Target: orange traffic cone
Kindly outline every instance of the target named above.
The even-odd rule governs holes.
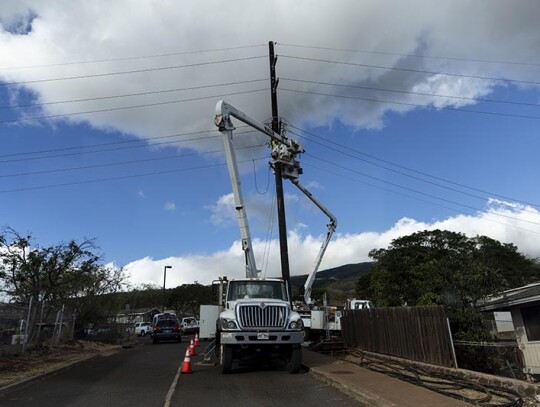
[[[198,334],[196,333],[194,341],[194,346],[197,347],[200,345],[199,341]]]
[[[189,347],[186,351],[185,357],[181,368],[181,373],[192,373],[192,369],[191,365]]]
[[[190,353],[190,356],[195,356],[196,354],[196,350],[195,348],[193,339],[192,338],[188,349]]]

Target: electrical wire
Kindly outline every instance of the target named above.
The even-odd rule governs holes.
[[[161,71],[204,66],[235,62],[239,62],[267,58],[266,54],[265,56],[258,56],[238,58],[214,61],[203,62],[197,63],[178,65],[167,66],[134,70],[121,71],[113,72],[109,72],[94,74],[80,75],[69,77],[50,78],[12,82],[0,82],[0,86],[10,86],[59,81],[85,79],[91,78],[106,77],[124,75],[149,72],[156,72]]]
[[[445,205],[411,195],[406,194],[374,184],[348,176],[344,174],[313,165],[312,163],[307,163],[308,167],[317,169],[325,174],[331,174],[359,183],[396,195],[408,198],[417,201],[426,203],[431,205],[449,210],[459,214],[463,214],[464,210],[460,210]],[[540,235],[540,232],[511,224],[487,218],[481,218],[483,220],[520,230],[530,233]],[[474,213],[465,211],[465,214],[474,215]],[[305,161],[302,165],[306,166]]]
[[[291,123],[287,120],[288,125],[293,128],[324,142],[324,144],[311,139],[310,141],[340,153],[388,170],[398,173],[405,176],[409,176],[411,175],[388,168],[354,156],[349,152],[352,152],[369,158],[378,161],[415,173],[426,177],[440,181],[463,188],[500,198],[535,207],[540,207],[540,204],[533,203],[498,194],[488,191],[468,186],[464,184],[455,182],[441,177],[436,176],[388,161],[372,155],[364,153],[358,150],[330,140],[328,140],[314,133],[298,127]],[[485,198],[472,194],[467,193],[435,183],[432,184],[434,185],[467,195],[483,199],[485,200]],[[337,146],[346,150],[346,153],[335,148],[324,145],[329,144]],[[291,133],[303,138],[303,136],[289,130]],[[422,180],[421,178],[411,176],[412,178]],[[432,183],[424,180],[423,181],[431,184]]]
[[[5,178],[35,175],[41,175],[54,173],[74,171],[107,167],[141,163],[152,162],[185,157],[218,153],[224,150],[218,149],[219,150],[197,152],[178,154],[160,157],[117,162],[96,164],[85,166],[73,167],[57,169],[36,171],[12,174],[0,174],[0,178]],[[254,148],[259,146],[246,147],[249,148]]]
[[[158,171],[146,173],[133,174],[129,175],[96,179],[90,180],[85,180],[54,184],[45,185],[30,187],[18,188],[6,190],[0,190],[0,194],[38,190],[62,187],[79,185],[83,185],[103,182],[138,178],[150,176],[170,174],[188,171],[192,171],[211,168],[227,166],[225,163],[219,163],[217,164],[203,165],[172,170],[162,171]],[[267,157],[260,157],[255,159],[257,160],[267,159]],[[248,162],[252,160],[240,160],[239,163]]]
[[[106,100],[129,97],[140,96],[178,92],[182,91],[204,89],[209,88],[236,85],[266,81],[269,79],[252,79],[254,80],[249,80],[217,84],[209,85],[205,85],[190,87],[152,91],[119,95],[97,97],[76,99],[48,102],[20,105],[10,105],[0,106],[0,110],[5,109],[20,109],[24,108],[45,106],[59,104],[75,103],[82,102],[102,100]]]
[[[146,143],[141,146],[135,146],[138,147],[148,147],[147,140],[155,140],[165,138],[173,138],[191,135],[209,133],[215,132],[217,130],[213,129],[211,130],[204,130],[161,136],[155,136],[145,137],[144,139],[126,140],[105,143],[89,144],[78,146],[71,146],[52,149],[30,151],[0,155],[0,158],[47,153],[54,152],[66,151],[100,147],[122,144],[141,143]],[[247,125],[240,125],[235,128],[240,129],[247,128]],[[245,134],[255,132],[250,130],[246,132],[242,132],[239,134]],[[48,157],[36,157],[32,159],[50,158]],[[76,154],[82,154],[87,153],[84,151]],[[180,142],[182,141],[172,141],[172,143]],[[218,134],[212,137],[219,137]],[[155,143],[154,145],[158,145],[161,143]],[[111,151],[109,150],[99,150],[102,151]],[[59,157],[57,156],[49,156],[52,157]],[[192,139],[187,140],[191,141]]]
[[[469,75],[456,73],[437,71],[423,70],[407,68],[391,67],[378,65],[349,62],[323,59],[279,54],[280,57],[285,58],[306,61],[327,63],[351,66],[384,70],[400,71],[405,72],[447,76],[485,80],[501,82],[521,83],[535,85],[540,85],[540,82],[507,78],[487,77],[489,76]]]
[[[460,108],[444,107],[433,107],[426,105],[405,102],[401,102],[374,98],[366,98],[350,96],[331,94],[286,88],[280,88],[280,90],[292,92],[331,97],[342,98],[346,99],[380,103],[386,103],[405,106],[409,106],[422,108],[457,112],[479,114],[495,116],[519,118],[539,120],[540,116],[521,115],[517,114],[472,110]]]
[[[409,174],[375,163],[369,161],[356,156],[347,152],[343,151],[337,149],[316,141],[312,139],[311,141],[324,147],[340,153],[347,156],[354,158],[358,160],[369,164],[413,179],[448,190],[458,193],[484,201],[488,198],[473,194],[450,187],[443,185]],[[538,211],[525,208],[524,207],[522,211],[531,213],[537,215]],[[303,138],[304,137],[299,134],[290,130],[289,132]],[[512,198],[508,198],[506,199],[513,200]],[[520,201],[514,200],[515,203]],[[354,151],[354,148],[349,150]]]
[[[394,183],[368,174],[352,169],[343,165],[332,162],[321,157],[318,157],[312,154],[304,153],[308,156],[312,157],[319,161],[325,162],[336,167],[340,168],[389,185],[431,198],[455,205],[463,207],[484,213],[506,218],[516,221],[523,222],[540,226],[540,223],[532,221],[521,219],[498,213],[487,211],[470,205],[464,204],[430,194]]]
[[[170,101],[136,105],[111,108],[99,109],[87,111],[62,114],[51,115],[32,117],[24,117],[16,119],[6,120],[1,120],[0,124],[15,123],[26,121],[40,120],[63,117],[69,117],[79,115],[99,113],[132,109],[141,108],[160,106],[179,103],[189,102],[208,99],[225,97],[226,96],[233,96],[243,94],[247,94],[269,90],[266,88],[262,88],[253,90],[216,95],[201,97]]]
[[[494,63],[503,64],[533,66],[540,66],[540,63],[535,63],[518,61],[498,60],[475,59],[444,56],[437,56],[421,54],[409,54],[363,50],[359,49],[349,49],[302,45],[297,44],[277,43],[281,46],[301,48],[310,49],[314,49],[335,51],[357,53],[363,53],[381,55],[418,58],[427,59],[435,59],[454,60],[468,62]]]
[[[266,195],[268,192],[270,184],[270,168],[268,168],[267,184],[265,190],[263,191],[259,191],[257,183],[256,168],[255,164],[255,160],[253,160],[253,165],[254,183],[256,192],[261,195]]]
[[[272,195],[271,208],[267,229],[265,240],[265,244],[262,263],[263,265],[262,277],[265,278],[268,270],[268,266],[273,236],[276,212],[277,197],[276,192],[274,187]]]
[[[31,157],[0,161],[0,164],[16,162],[31,161],[37,160],[54,158],[97,153],[143,148],[149,147],[150,145],[144,142],[144,140],[131,140],[125,142],[136,142],[145,143],[139,145],[110,148],[87,151],[79,151],[70,153],[66,153],[36,157]],[[216,135],[212,136],[200,137],[181,140],[176,140],[157,143],[152,143],[151,146],[166,145],[174,144],[191,141],[195,141],[201,139],[218,138],[219,136]],[[178,134],[180,135],[162,136],[165,137],[177,137],[183,134]],[[104,143],[104,145],[115,144],[117,143]],[[201,132],[190,133],[192,134],[203,133]],[[71,149],[70,147],[65,149]],[[57,149],[61,151],[63,149]]]
[[[343,84],[309,80],[279,77],[281,81],[288,81],[300,83],[304,83],[322,85],[340,87],[346,88],[367,90],[387,92],[423,96],[435,97],[460,100],[467,100],[475,102],[485,102],[507,104],[523,106],[540,107],[540,103],[532,103],[511,101],[499,100],[495,99],[477,98],[458,96],[438,94],[433,93],[417,92],[401,90],[382,88],[347,84]]]
[[[177,52],[157,54],[125,57],[102,59],[77,61],[57,63],[36,65],[17,66],[7,67],[0,67],[0,70],[29,69],[32,68],[39,68],[60,66],[75,65],[111,62],[124,61],[142,59],[149,59],[166,57],[184,55],[200,53],[219,52],[243,49],[259,47],[266,47],[266,44],[260,44],[256,45],[251,45],[232,47],[221,48],[202,50],[183,51]]]
[[[348,349],[341,357],[352,363],[376,372],[387,375],[418,386],[426,388],[437,393],[475,405],[485,407],[519,407],[523,405],[523,399],[517,391],[509,388],[487,384],[481,384],[475,381],[449,373],[442,373],[431,370],[427,370],[415,364],[397,361],[370,355],[355,349]]]
[[[84,166],[45,170],[11,174],[0,174],[0,178],[8,178],[33,175],[40,175],[53,173],[74,171],[81,170],[114,166],[150,162],[176,158],[218,153],[223,152],[222,148],[218,150],[188,153],[172,155],[161,157],[157,157],[145,159],[141,159],[126,161],[108,163],[96,164]],[[178,141],[173,143],[187,142],[190,141],[196,141],[213,138],[217,138],[220,136],[209,136],[205,137],[202,137]],[[267,144],[263,144],[252,146],[237,148],[240,149],[244,149],[262,147]],[[246,132],[239,132],[236,134],[245,134],[252,133],[255,131],[250,131]]]

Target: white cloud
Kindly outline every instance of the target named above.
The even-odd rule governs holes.
[[[171,201],[166,201],[164,205],[164,210],[169,211],[174,211],[176,210],[176,206],[175,202]]]
[[[3,1],[0,11],[0,67],[48,65],[40,68],[0,70],[0,79],[7,81],[25,81],[204,63],[211,64],[134,74],[97,77],[64,81],[28,83],[22,86],[35,93],[36,102],[50,102],[210,85],[253,79],[266,79],[257,83],[98,101],[45,105],[41,114],[52,115],[212,96],[198,101],[73,116],[63,119],[72,122],[85,121],[98,128],[130,133],[142,138],[182,131],[213,129],[214,106],[223,94],[260,89],[265,91],[224,98],[260,121],[267,119],[270,111],[266,77],[268,72],[266,43],[270,40],[278,41],[280,88],[280,113],[294,122],[329,125],[336,119],[356,127],[381,127],[387,110],[406,112],[416,107],[387,101],[440,107],[460,106],[474,102],[459,99],[386,92],[375,88],[452,95],[462,97],[483,97],[501,82],[418,72],[458,72],[466,75],[492,77],[514,77],[524,80],[536,80],[535,67],[473,61],[478,58],[496,60],[535,61],[540,34],[537,24],[540,7],[539,2],[452,0],[438,2],[436,8],[427,0],[402,2],[380,1],[317,1],[317,8],[307,1],[281,1],[259,2],[240,0],[223,7],[221,1],[187,2],[181,7],[173,0],[149,0],[134,7],[130,0],[104,1],[59,0],[54,1]],[[369,87],[373,90],[355,90],[355,95],[381,102],[362,102],[294,92],[289,89],[346,94],[346,89],[290,81],[286,78],[331,82]],[[219,49],[249,44],[262,44],[254,48],[85,64],[51,65],[56,63],[171,53],[190,50]],[[301,44],[395,53],[391,55],[328,51],[292,47],[285,44]],[[293,59],[298,56],[341,61],[371,66],[352,66]],[[413,53],[459,57],[463,59],[414,58]],[[184,145],[200,149],[208,143],[200,138]],[[262,57],[242,62],[212,63],[217,60]],[[380,69],[373,66],[404,68],[409,71]],[[29,35],[19,35],[31,27]]]
[[[390,229],[382,232],[367,232],[356,234],[337,234],[328,247],[326,254],[321,265],[321,270],[346,264],[370,261],[368,254],[373,249],[386,247],[396,238],[424,230],[440,229],[463,233],[470,237],[485,235],[503,242],[515,244],[522,253],[533,258],[540,257],[540,249],[537,244],[537,236],[540,232],[540,212],[532,207],[492,200],[487,205],[488,211],[474,215],[459,215],[442,220],[428,223],[408,218],[399,219]],[[218,277],[225,275],[231,278],[245,277],[244,258],[239,241],[235,241],[229,248],[206,256],[192,255],[156,260],[145,258],[129,263],[126,267],[133,283],[162,283],[163,265],[172,265],[174,270],[166,275],[171,287],[181,284],[196,281],[207,284]],[[294,231],[289,232],[288,242],[292,275],[308,274],[312,269],[322,242],[322,236],[302,235],[300,227]],[[267,268],[261,257],[267,247],[265,242],[255,238],[253,245],[259,269],[266,270],[266,276],[276,276],[280,274],[279,246],[277,241],[270,242],[270,252]]]
[[[219,197],[216,203],[212,205],[208,205],[204,208],[211,211],[210,222],[215,225],[229,224],[235,221],[236,217],[235,210],[234,196],[232,192],[230,193]]]
[[[137,193],[137,195],[141,198],[146,198],[146,196],[143,190],[139,190]]]
[[[211,212],[209,222],[217,226],[227,226],[236,224],[237,221],[234,197],[233,192],[219,197],[216,203],[204,207]],[[269,216],[271,212],[270,205],[275,205],[267,195],[255,194],[247,194],[243,196],[245,205],[249,210],[248,219],[251,226],[256,227],[262,225],[267,225]],[[286,194],[286,199],[290,202],[296,202],[295,196]]]

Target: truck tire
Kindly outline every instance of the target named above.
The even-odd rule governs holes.
[[[287,367],[289,373],[294,374],[298,373],[301,368],[302,364],[302,351],[301,347],[293,347],[291,350],[289,359]]]
[[[305,327],[303,331],[303,336],[304,342],[310,341],[309,340],[311,336],[311,332],[310,328]]]
[[[229,373],[232,369],[233,361],[233,350],[231,346],[223,345],[221,345],[220,350],[220,360],[221,370],[223,374]]]

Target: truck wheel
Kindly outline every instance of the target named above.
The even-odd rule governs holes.
[[[145,330],[142,330],[141,332],[141,336],[144,337],[146,334]]]
[[[291,350],[290,356],[287,367],[289,373],[294,374],[298,373],[301,368],[302,364],[302,349],[299,347],[293,347]]]
[[[228,373],[232,370],[233,358],[233,350],[231,346],[221,345],[220,350],[220,361],[221,369],[224,374]]]
[[[311,336],[311,332],[310,328],[304,328],[303,333],[303,338],[304,342],[310,341],[309,340]]]

